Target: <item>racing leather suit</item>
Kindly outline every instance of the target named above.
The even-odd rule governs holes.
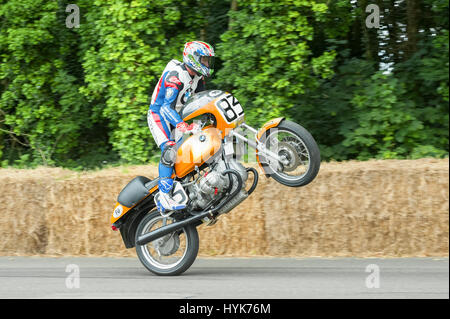
[[[192,92],[196,93],[205,90],[205,82],[204,77],[199,75],[191,76],[188,72],[184,64],[176,60],[171,60],[167,65],[153,92],[147,118],[149,128],[156,143],[161,150],[161,159],[159,165],[159,189],[167,194],[172,189],[173,181],[171,178],[176,154],[174,150],[175,142],[174,128],[183,121],[179,114],[182,107],[186,102]]]

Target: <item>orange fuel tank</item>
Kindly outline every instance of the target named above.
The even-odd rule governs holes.
[[[194,170],[195,166],[200,166],[204,163],[220,150],[221,150],[222,141],[220,131],[213,127],[202,130],[202,131],[191,136],[178,148],[176,162],[174,167],[177,177],[182,178],[193,170]]]

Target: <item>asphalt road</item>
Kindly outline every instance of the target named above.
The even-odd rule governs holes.
[[[380,298],[449,298],[449,258],[400,258],[396,259],[354,258],[198,258],[190,269],[181,276],[173,277],[161,277],[153,275],[144,268],[136,258],[96,258],[70,257],[58,258],[36,257],[0,257],[0,299],[17,298],[105,298],[109,299],[122,298],[181,299],[213,298],[228,299],[272,299],[349,298],[365,299]]]

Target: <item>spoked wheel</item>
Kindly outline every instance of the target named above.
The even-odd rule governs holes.
[[[197,230],[195,226],[186,226],[181,230],[171,233],[145,245],[136,245],[136,252],[142,264],[150,271],[158,275],[179,275],[188,269],[196,259],[199,247],[199,240]],[[169,217],[162,217],[160,213],[156,210],[151,212],[142,219],[137,228],[136,235],[136,239],[142,235],[174,222],[173,218]]]
[[[278,161],[268,156],[262,154],[258,154],[262,163],[266,173],[282,184],[291,187],[297,187],[306,185],[312,181],[317,175],[320,167],[320,152],[316,142],[310,133],[304,128],[298,124],[293,122],[284,120],[277,127],[270,129],[261,137],[261,141],[265,144],[266,148],[279,157],[282,161]]]

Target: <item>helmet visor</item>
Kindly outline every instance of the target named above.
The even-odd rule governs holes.
[[[204,66],[210,69],[214,69],[214,56],[201,56],[200,59],[200,63]]]

